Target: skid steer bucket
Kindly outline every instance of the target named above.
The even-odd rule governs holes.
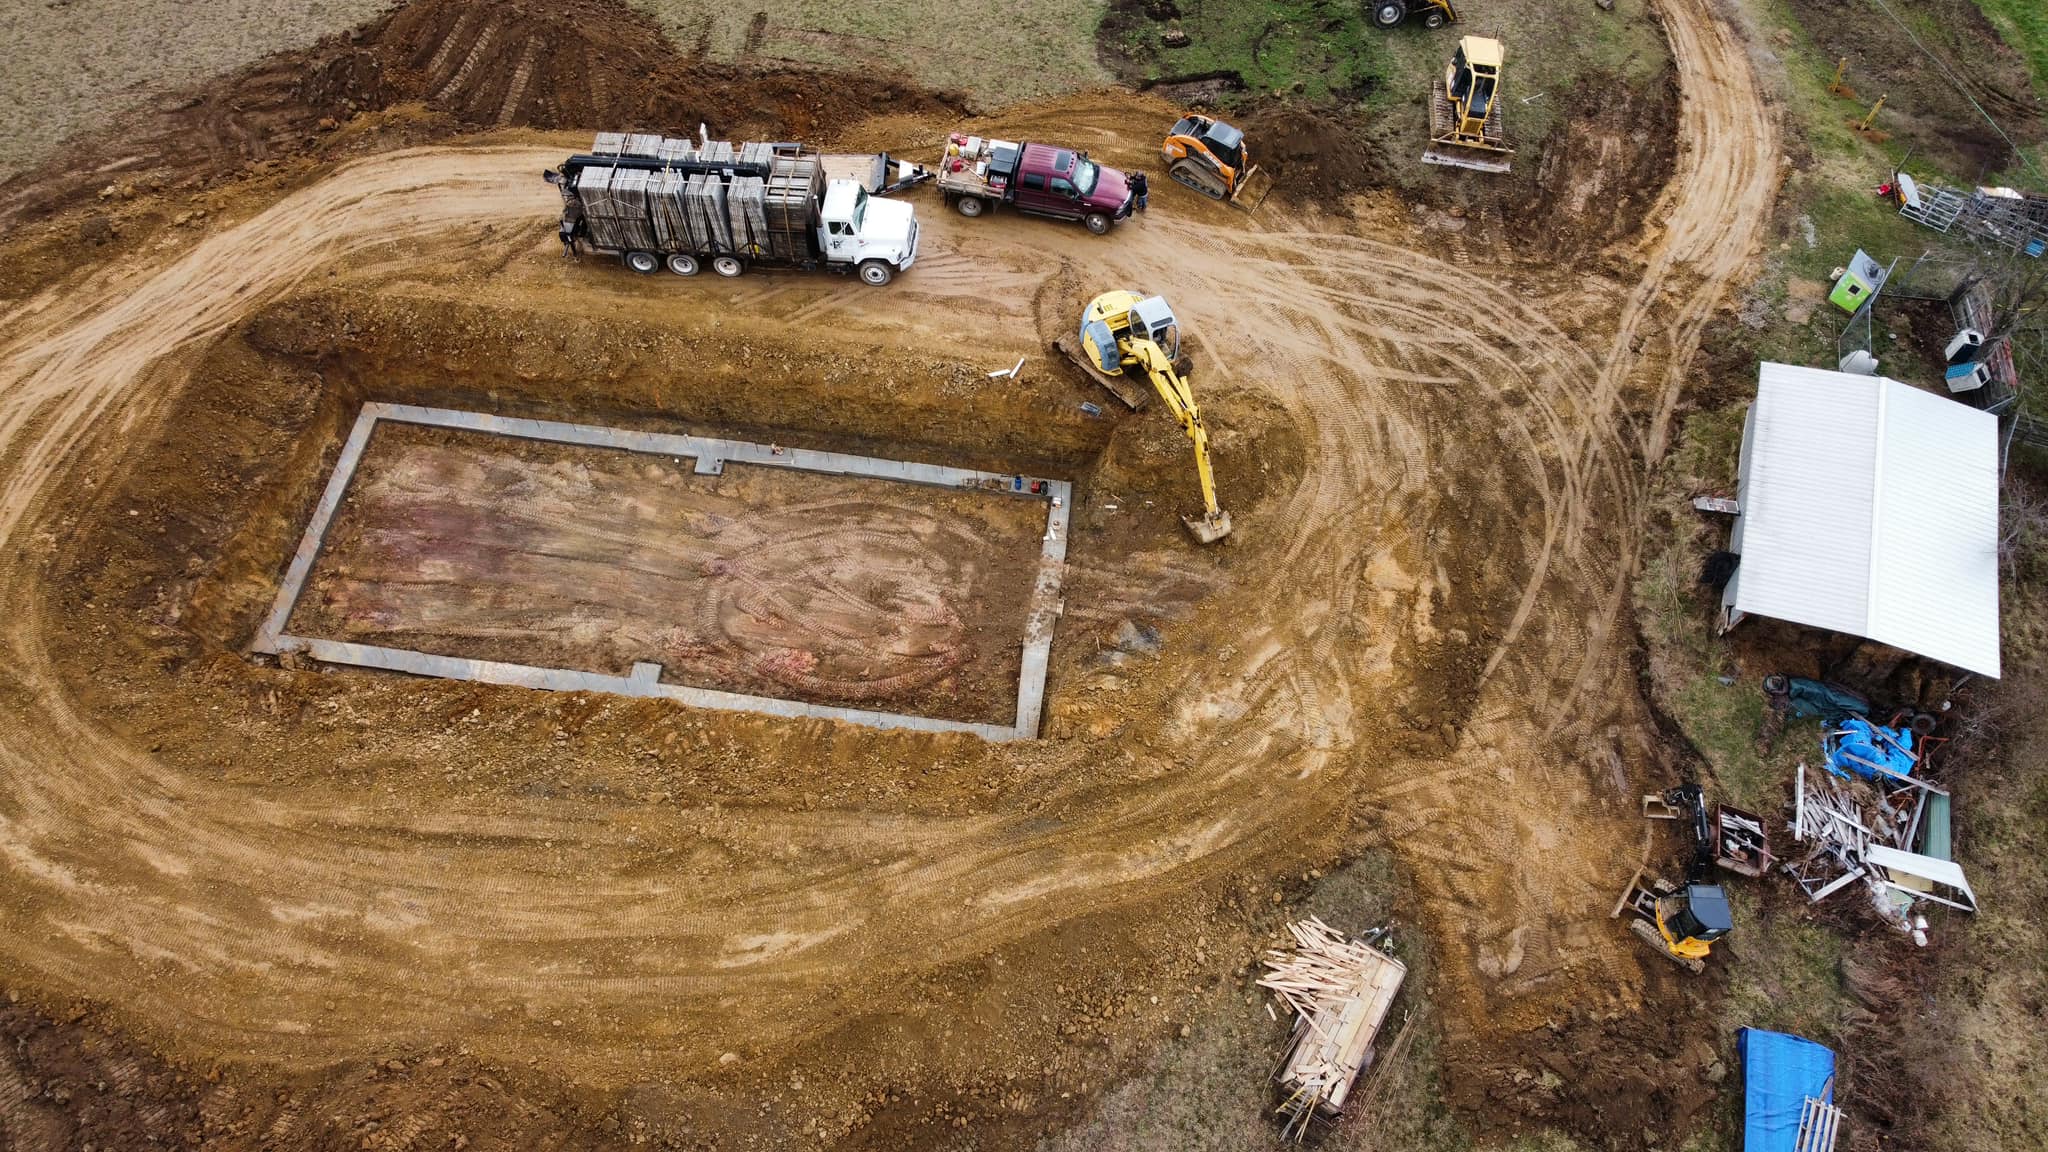
[[[1232,204],[1248,212],[1256,212],[1273,188],[1273,177],[1255,164],[1239,181],[1237,191],[1229,198]]]

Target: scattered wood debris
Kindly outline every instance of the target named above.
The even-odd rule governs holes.
[[[1388,937],[1391,929],[1381,928],[1353,941],[1315,917],[1288,924],[1296,949],[1270,951],[1262,962],[1270,970],[1257,983],[1277,993],[1297,1015],[1288,1053],[1275,1077],[1282,1096],[1283,1135],[1297,1142],[1305,1140],[1311,1120],[1336,1120],[1358,1077],[1373,1059],[1373,1042],[1406,975],[1406,966],[1372,945]]]

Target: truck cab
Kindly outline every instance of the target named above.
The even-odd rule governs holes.
[[[1124,173],[1089,160],[1085,153],[1047,145],[1024,144],[1018,160],[1013,197],[1018,209],[1056,218],[1082,220],[1091,231],[1100,234],[1132,213],[1132,195]]]
[[[857,266],[864,282],[886,284],[894,272],[907,269],[914,263],[919,236],[911,205],[871,196],[861,184],[849,178],[830,180],[820,206],[816,237],[818,249],[828,264]]]

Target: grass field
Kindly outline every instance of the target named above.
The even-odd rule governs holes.
[[[2004,40],[2028,60],[2037,96],[2048,100],[2048,7],[2044,7],[2036,0],[1976,0],[1977,5],[1997,29]]]
[[[1026,5],[994,0],[867,0],[855,5],[825,0],[752,0],[736,8],[707,0],[627,0],[633,6],[652,14],[684,51],[703,49],[712,59],[782,61],[829,67],[875,67],[905,73],[924,86],[964,91],[989,107],[1102,85],[1112,80],[1096,61],[1094,35],[1106,9],[1102,0],[1034,0]]]
[[[18,0],[0,5],[0,39],[10,46],[6,68],[0,68],[0,180],[43,157],[63,138],[100,124],[116,111],[280,51],[305,46],[323,36],[352,28],[390,7],[390,0],[215,0],[201,5],[169,0],[73,0],[59,4]]]

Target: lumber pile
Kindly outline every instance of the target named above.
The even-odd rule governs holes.
[[[1406,966],[1363,940],[1351,940],[1315,917],[1288,925],[1295,949],[1270,951],[1262,962],[1268,971],[1257,983],[1275,992],[1294,1012],[1296,1020],[1286,1057],[1276,1075],[1282,1099],[1283,1133],[1297,1142],[1305,1138],[1311,1120],[1338,1118],[1360,1074],[1371,1061],[1374,1042],[1405,976]],[[1385,929],[1367,938],[1380,939]]]

